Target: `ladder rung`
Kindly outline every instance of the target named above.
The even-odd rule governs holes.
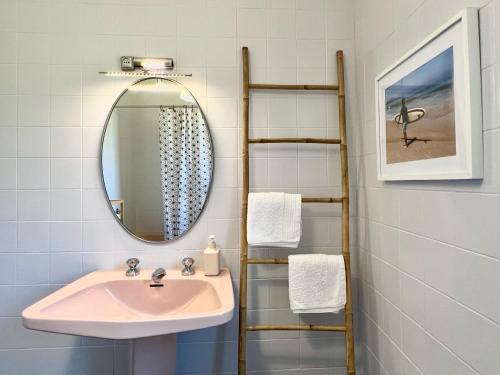
[[[314,198],[303,197],[302,200],[303,203],[341,203],[343,202],[345,198],[340,197],[340,198],[333,197],[321,198]]]
[[[280,265],[284,265],[288,264],[288,259],[286,258],[271,258],[263,259],[251,258],[247,258],[247,264],[258,264],[267,265],[271,264],[271,265],[275,264]],[[345,258],[349,258],[349,254],[342,254]]]
[[[345,332],[347,327],[343,326],[321,325],[298,325],[250,325],[246,327],[248,331],[258,331],[281,330],[294,330],[315,331],[330,331]]]
[[[249,89],[253,89],[276,90],[314,90],[333,91],[338,90],[338,85],[323,85],[307,84],[303,85],[293,84],[261,84],[249,83]]]
[[[283,258],[283,259],[274,258],[272,259],[252,259],[250,258],[246,260],[248,264],[288,264],[288,259]]]
[[[322,144],[342,144],[340,139],[316,138],[257,138],[255,139],[249,139],[248,142],[252,144],[275,143],[301,143]]]

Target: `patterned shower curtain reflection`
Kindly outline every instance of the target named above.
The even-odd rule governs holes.
[[[190,106],[180,107],[161,107],[159,117],[159,134],[164,222],[164,240],[171,240],[182,235],[192,226],[203,209],[208,192],[212,168],[212,147],[207,125],[199,108]]]

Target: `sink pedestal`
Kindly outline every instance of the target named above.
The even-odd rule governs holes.
[[[130,375],[175,375],[176,361],[176,334],[170,334],[166,335],[141,338],[132,340],[130,347]]]

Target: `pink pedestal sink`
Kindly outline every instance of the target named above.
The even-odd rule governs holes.
[[[234,308],[234,296],[229,270],[223,270],[219,276],[205,276],[200,269],[192,276],[182,276],[179,270],[167,270],[167,275],[163,280],[163,287],[150,287],[150,277],[153,270],[142,270],[139,276],[130,278],[125,276],[124,271],[95,271],[75,281],[25,309],[22,314],[24,326],[31,329],[53,332],[114,339],[135,339],[131,346],[133,354],[131,374],[168,375],[175,373],[175,333],[224,324],[232,319]]]

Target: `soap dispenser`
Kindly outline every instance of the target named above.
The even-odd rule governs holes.
[[[203,255],[204,265],[204,272],[206,276],[217,276],[220,272],[220,250],[217,246],[214,234],[209,236],[208,247],[204,251]]]

